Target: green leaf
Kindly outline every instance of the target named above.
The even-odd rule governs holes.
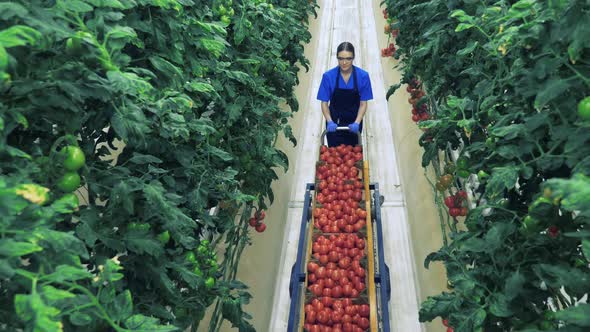
[[[493,128],[492,133],[492,135],[499,137],[503,137],[507,139],[512,139],[516,138],[520,136],[524,136],[527,134],[527,130],[524,124],[512,124],[507,126],[501,127],[497,127]]]
[[[583,240],[582,241],[582,249],[583,253],[586,258],[586,260],[590,262],[590,240],[586,239],[585,239]]]
[[[472,53],[479,44],[477,41],[471,41],[466,47],[462,49],[457,52],[457,55],[464,56],[468,54]]]
[[[212,85],[207,83],[191,81],[193,82],[190,82],[186,83],[185,87],[188,91],[195,92],[200,92],[209,95],[212,93],[215,93],[215,89]]]
[[[510,308],[510,303],[508,298],[503,294],[501,293],[491,294],[489,302],[490,304],[490,312],[494,315],[500,317],[511,317],[514,313]]]
[[[129,329],[137,331],[163,332],[174,331],[179,331],[179,329],[172,325],[160,325],[158,318],[149,317],[138,314],[132,316],[125,320],[125,326]]]
[[[534,102],[534,106],[536,109],[540,109],[544,107],[548,103],[554,99],[560,96],[569,89],[571,85],[568,80],[565,80],[559,77],[547,79],[539,90],[537,94]]]
[[[207,148],[207,152],[223,160],[224,161],[228,161],[233,160],[233,155],[232,155],[229,153],[220,149],[210,145],[208,145]]]
[[[0,259],[0,278],[6,279],[10,279],[15,273],[15,271],[13,267],[8,260],[4,259]]]
[[[148,164],[153,163],[158,164],[163,162],[162,160],[152,155],[148,155],[139,153],[134,151],[132,156],[128,161],[132,163],[141,165],[142,164]]]
[[[150,238],[140,235],[132,234],[128,234],[125,239],[125,242],[128,249],[136,253],[141,254],[147,253],[152,256],[156,257],[160,256],[163,252],[162,244],[154,238]]]
[[[51,205],[51,209],[57,213],[65,214],[69,214],[74,212],[79,206],[79,201],[75,194],[67,194],[54,201]]]
[[[137,37],[136,31],[132,29],[133,28],[122,26],[115,26],[106,33],[106,38],[115,39],[121,39],[130,40]]]
[[[57,317],[60,312],[57,308],[46,305],[42,300],[39,294],[33,294],[29,295],[17,294],[15,297],[15,311],[20,319],[26,322],[30,322],[33,331],[44,332],[63,331],[63,326]]]
[[[525,284],[526,280],[523,274],[518,271],[514,271],[506,280],[504,292],[506,295],[508,300],[511,300],[517,297],[523,290],[523,285]]]
[[[222,41],[215,39],[211,39],[203,38],[199,40],[199,41],[202,47],[206,49],[208,51],[216,58],[220,57],[223,52],[224,52],[225,48],[225,43]]]
[[[72,324],[76,326],[84,326],[89,325],[92,321],[93,320],[91,316],[85,313],[80,312],[76,311],[69,316],[69,319]]]
[[[501,196],[505,188],[506,189],[512,189],[515,185],[518,178],[519,172],[519,168],[514,166],[507,166],[505,167],[497,167],[492,169],[491,177],[488,181],[486,188],[486,195],[492,198]]]
[[[133,310],[133,304],[131,294],[129,290],[124,291],[124,292],[117,295],[110,309],[111,316],[118,321],[128,318],[132,314]]]
[[[474,27],[474,24],[465,23],[461,23],[456,27],[455,32],[459,32],[470,29],[470,28]]]
[[[28,14],[28,10],[26,8],[19,4],[10,2],[4,2],[0,3],[0,20],[8,21],[8,20],[14,18],[12,17],[17,17],[24,18]]]
[[[50,305],[63,300],[76,297],[76,295],[68,291],[62,290],[54,287],[50,285],[43,285],[41,289],[41,294],[42,296]]]
[[[15,25],[7,29],[0,31],[0,46],[3,46],[5,48],[9,48],[19,46],[31,45],[35,45],[41,37],[41,33],[34,29],[27,26],[19,25]]]
[[[8,257],[15,257],[22,256],[36,252],[42,251],[43,249],[42,247],[36,244],[31,243],[27,242],[17,242],[11,239],[0,239],[0,255]]]
[[[86,3],[82,1],[78,0],[64,0],[57,2],[60,3],[61,7],[68,11],[78,13],[84,13],[93,11],[94,8]]]
[[[46,281],[59,283],[65,281],[73,281],[92,278],[92,276],[90,273],[81,267],[76,267],[68,265],[59,265],[53,273],[43,276],[41,279]]]
[[[67,252],[80,256],[85,259],[88,259],[89,255],[85,245],[80,239],[75,236],[73,232],[63,232],[46,229],[38,229],[32,232],[36,238],[42,241],[44,246],[52,248],[56,253]]]
[[[394,94],[396,90],[400,88],[401,84],[394,84],[389,87],[387,92],[386,95],[386,100],[390,100],[388,99]]]
[[[579,304],[578,306],[570,307],[563,310],[558,311],[554,313],[554,317],[559,320],[569,323],[574,324],[579,326],[590,327],[590,304]]]

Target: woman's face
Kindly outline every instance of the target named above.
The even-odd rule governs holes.
[[[352,52],[346,51],[342,51],[337,53],[338,64],[342,72],[343,71],[347,71],[351,69],[352,68],[352,64],[354,57]]]

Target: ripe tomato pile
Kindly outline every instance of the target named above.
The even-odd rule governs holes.
[[[305,307],[306,317],[306,323],[304,328],[308,331],[318,332],[323,331],[330,331],[334,332],[339,331],[366,331],[369,327],[369,319],[370,309],[368,304],[358,304],[354,300],[349,298],[343,299],[334,299],[327,297],[322,297],[321,299],[315,298],[308,303]],[[329,326],[329,321],[338,321],[343,322]],[[313,324],[316,322],[320,324]]]
[[[323,145],[320,150],[320,161],[316,169],[317,194],[316,199],[317,205],[313,212],[315,229],[312,246],[312,255],[307,266],[307,287],[309,291],[305,309],[305,321],[304,330],[309,331],[366,331],[369,327],[369,306],[366,302],[366,297],[362,297],[366,288],[367,269],[363,266],[366,253],[366,221],[367,213],[363,208],[363,182],[359,176],[359,168],[357,163],[363,159],[361,146],[341,146],[329,148]]]
[[[449,213],[452,217],[463,216],[467,216],[468,210],[465,205],[467,197],[467,192],[461,190],[454,194],[455,195],[445,197],[444,201],[445,205],[449,208]]]
[[[407,88],[407,92],[411,94],[411,96],[407,101],[413,106],[412,113],[412,121],[417,122],[430,119],[428,108],[426,103],[420,101],[425,95],[424,89],[422,90],[420,81],[416,79],[412,79]]]

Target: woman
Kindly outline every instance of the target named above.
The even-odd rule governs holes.
[[[355,145],[359,143],[357,133],[362,132],[362,120],[367,108],[367,101],[373,99],[371,84],[369,74],[364,70],[353,65],[355,54],[354,48],[352,44],[348,42],[343,42],[337,48],[337,52],[338,66],[324,73],[322,79],[317,96],[317,99],[321,101],[321,109],[326,121],[328,145],[331,147],[343,144],[348,145]],[[351,131],[336,131],[337,126],[347,126]]]

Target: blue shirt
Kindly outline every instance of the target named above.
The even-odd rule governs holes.
[[[339,89],[354,89],[354,75],[351,74],[347,85],[343,80],[342,75],[338,75],[338,65],[324,73],[322,79],[318,92],[317,97],[318,100],[326,102],[330,101],[332,95],[336,85],[336,76],[340,80],[339,85]],[[361,101],[365,101],[373,99],[372,89],[369,74],[364,70],[358,67],[354,66],[358,81],[358,87]]]

